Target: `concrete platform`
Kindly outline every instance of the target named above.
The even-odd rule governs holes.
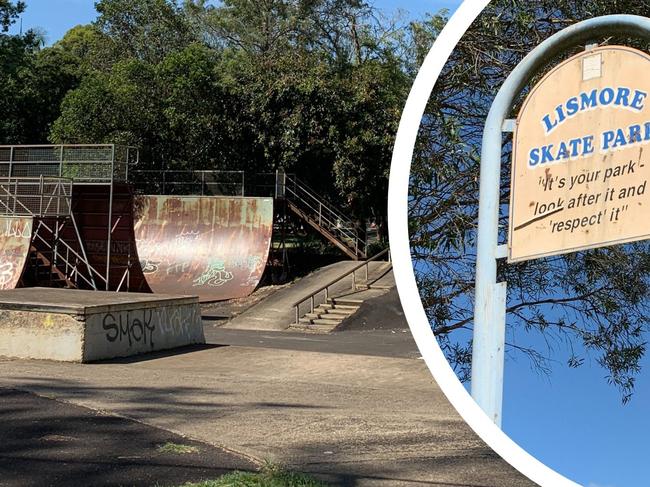
[[[40,288],[26,288],[0,291],[0,356],[78,362],[86,362],[121,357],[197,344],[205,343],[198,298],[194,296],[182,296]]]

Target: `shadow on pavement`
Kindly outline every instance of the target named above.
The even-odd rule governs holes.
[[[184,438],[178,435],[133,421],[11,389],[0,389],[0,439],[0,485],[9,487],[36,486],[90,486],[166,486],[179,485],[189,481],[213,479],[233,470],[256,470],[256,465],[247,459],[221,449]],[[178,453],[159,451],[160,446],[168,443],[190,447],[191,453]]]

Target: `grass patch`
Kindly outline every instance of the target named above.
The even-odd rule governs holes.
[[[218,479],[204,482],[183,484],[181,487],[326,487],[328,485],[307,475],[288,471],[278,465],[266,464],[259,473],[240,472],[236,472],[222,476]]]
[[[189,454],[198,453],[199,449],[197,447],[188,445],[178,444],[167,442],[167,443],[159,445],[157,447],[158,452],[162,453],[183,454]]]

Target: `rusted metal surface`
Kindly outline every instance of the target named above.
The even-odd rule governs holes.
[[[33,219],[30,217],[0,217],[0,289],[4,290],[16,288],[19,282],[29,255],[33,224]]]
[[[135,243],[133,209],[134,205],[132,188],[128,184],[117,183],[113,184],[112,212],[110,202],[110,189],[109,185],[75,184],[72,193],[72,211],[77,224],[80,238],[83,243],[90,265],[104,275],[107,265],[108,230],[111,229],[111,250],[108,276],[109,290],[150,292],[140,269]],[[60,238],[69,243],[76,251],[81,252],[74,226],[68,220],[62,227],[60,222]],[[105,289],[105,283],[95,276],[97,286],[101,289]],[[80,270],[89,274],[83,263],[78,263]],[[56,221],[46,221],[51,228],[56,226]],[[87,289],[86,284],[82,282],[80,287]],[[49,239],[52,235],[44,235]],[[109,226],[109,212],[111,217]],[[38,249],[44,251],[48,249]]]
[[[135,206],[135,234],[137,250],[147,283],[153,292],[198,295],[201,301],[225,300],[249,295],[257,286],[264,271],[270,247],[273,224],[273,198],[148,196],[136,197]]]

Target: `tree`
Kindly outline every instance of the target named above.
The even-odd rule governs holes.
[[[76,86],[78,80],[76,72],[75,61],[64,53],[55,50],[41,49],[42,40],[38,33],[31,30],[22,35],[0,34],[0,111],[5,115],[0,122],[0,143],[42,143],[46,141],[50,126],[59,113],[58,106],[65,93]],[[23,2],[12,3],[0,1],[0,21],[4,31],[26,7]]]
[[[0,0],[0,32],[7,32],[11,24],[13,24],[18,15],[22,13],[25,9],[25,4],[23,1],[13,2],[10,0]]]
[[[345,205],[354,194],[352,209],[358,218],[385,214],[388,170],[393,137],[410,81],[395,53],[400,29],[375,17],[371,8],[357,0],[228,0],[216,6],[201,0],[187,1],[181,6],[169,0],[102,0],[96,5],[100,15],[95,24],[71,30],[55,47],[78,60],[83,80],[79,88],[67,94],[49,138],[54,142],[129,141],[143,148],[143,158],[154,168],[180,169],[186,168],[246,170],[250,173],[274,172],[278,167],[298,174],[318,191]]]
[[[96,28],[105,35],[105,39],[114,44],[114,51],[121,59],[131,58],[148,63],[155,64],[161,61],[169,54],[182,49],[194,40],[185,16],[181,14],[181,10],[173,0],[100,0],[94,4],[99,16],[95,24]]]
[[[541,41],[563,28],[580,20],[610,13],[647,13],[643,5],[627,1],[613,2],[564,0],[560,2],[541,0],[529,3],[495,0],[488,6],[463,37],[440,76],[426,110],[413,161],[410,208],[412,253],[425,309],[440,344],[461,378],[468,379],[471,351],[472,303],[474,271],[480,143],[483,126],[491,101],[507,76],[521,59]],[[499,263],[499,279],[509,282],[508,304],[509,352],[520,351],[526,353],[536,365],[544,369],[555,351],[564,353],[569,366],[579,366],[593,354],[604,369],[608,380],[620,389],[624,403],[629,400],[634,388],[634,379],[646,350],[646,334],[648,330],[650,251],[647,241],[623,246],[593,250],[510,265]],[[421,52],[439,32],[446,19],[443,14],[414,25],[412,52]],[[501,237],[504,242],[509,195],[510,146],[507,142],[503,155]],[[529,348],[521,332],[540,333],[548,343],[547,349]],[[623,42],[647,49],[647,44],[628,39],[600,39],[601,42]]]

